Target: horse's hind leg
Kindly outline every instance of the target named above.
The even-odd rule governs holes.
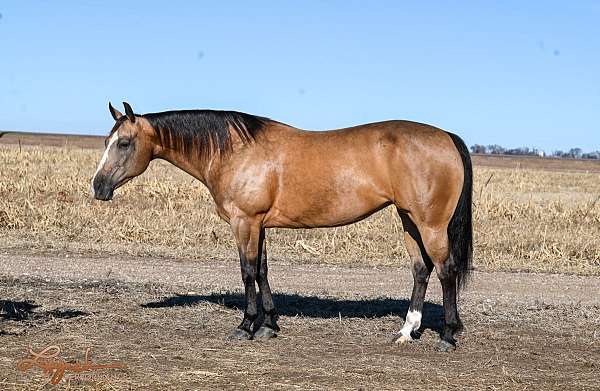
[[[254,337],[263,339],[275,337],[279,328],[276,323],[277,315],[273,301],[270,286],[268,280],[268,275],[267,252],[265,236],[265,229],[263,228],[260,235],[259,246],[261,250],[260,254],[258,258],[259,261],[257,277],[257,281],[261,297],[264,319],[259,329],[255,332]]]
[[[433,266],[427,254],[424,249],[418,229],[409,217],[400,211],[398,211],[400,215],[404,229],[404,236],[407,250],[412,262],[412,271],[414,282],[410,305],[406,316],[404,325],[395,340],[396,343],[404,343],[413,341],[413,333],[420,328],[422,316],[423,306],[429,279]]]
[[[420,231],[424,246],[435,268],[443,290],[444,326],[440,342],[436,348],[438,351],[447,351],[455,348],[455,342],[454,335],[461,330],[463,326],[458,314],[457,303],[457,269],[450,255],[447,228],[435,228],[424,226],[426,227],[420,227]]]

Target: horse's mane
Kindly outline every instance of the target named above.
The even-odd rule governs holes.
[[[231,133],[235,132],[245,144],[253,142],[267,123],[272,122],[270,119],[234,111],[200,110],[179,110],[145,114],[140,116],[147,120],[155,130],[163,147],[177,150],[191,157],[198,154],[204,156],[217,151],[223,155],[231,151]]]

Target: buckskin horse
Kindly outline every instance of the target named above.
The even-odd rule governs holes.
[[[231,226],[238,247],[243,285],[245,289],[245,309],[242,322],[230,336],[237,339],[262,339],[274,337],[278,331],[276,311],[269,286],[265,234],[266,228],[308,228],[341,226],[357,222],[392,204],[396,207],[403,225],[406,247],[411,258],[414,283],[410,305],[403,326],[393,340],[398,343],[411,342],[420,326],[425,295],[431,271],[435,268],[443,290],[444,326],[436,349],[445,351],[456,348],[455,334],[463,328],[457,309],[457,291],[466,281],[471,270],[472,250],[472,166],[467,146],[458,136],[426,124],[398,120],[373,123],[331,131],[306,131],[266,118],[233,111],[197,110],[170,111],[140,115],[134,113],[130,105],[124,102],[125,115],[109,104],[109,110],[116,122],[106,140],[106,148],[91,182],[92,195],[99,200],[110,200],[117,188],[144,172],[152,159],[164,159],[198,179],[207,187],[215,202],[218,215]],[[264,316],[263,324],[254,324],[258,318],[256,284],[259,288]]]

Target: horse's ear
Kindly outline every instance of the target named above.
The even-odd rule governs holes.
[[[123,114],[113,107],[111,103],[109,101],[109,110],[111,114],[115,121],[116,121],[123,116]]]
[[[125,112],[129,120],[133,123],[135,123],[135,115],[131,107],[127,102],[123,102],[123,104],[125,108]]]

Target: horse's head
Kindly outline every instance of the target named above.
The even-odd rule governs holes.
[[[145,171],[153,157],[155,145],[152,141],[154,133],[150,124],[142,116],[136,116],[128,103],[123,102],[125,109],[125,116],[109,103],[109,110],[116,123],[111,132],[105,141],[106,148],[91,183],[91,193],[97,199],[106,201],[112,199],[114,190]]]

